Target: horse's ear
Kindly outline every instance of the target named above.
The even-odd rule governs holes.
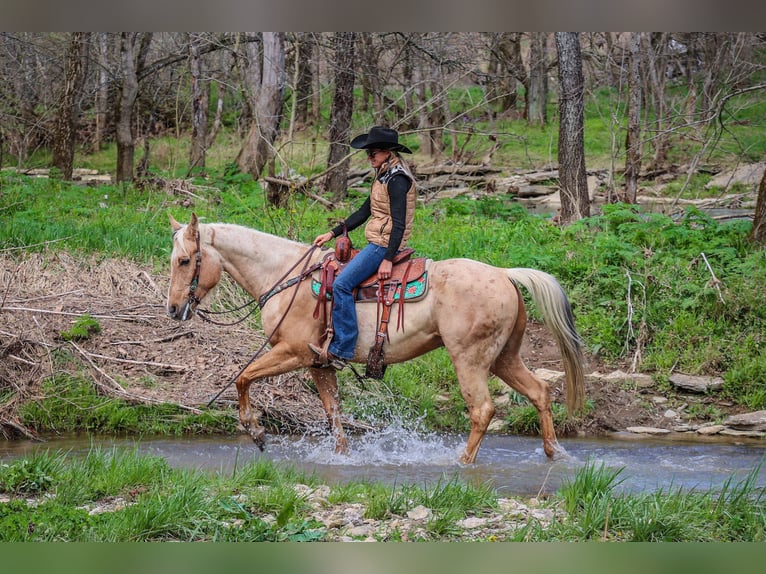
[[[182,226],[173,216],[172,214],[169,214],[169,218],[170,222],[173,232],[177,232]]]
[[[196,213],[192,212],[189,224],[187,226],[185,232],[185,236],[191,239],[195,238],[198,231],[198,219]]]

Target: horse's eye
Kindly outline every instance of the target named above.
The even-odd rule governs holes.
[[[185,266],[189,264],[190,262],[190,258],[186,257],[179,259],[179,265],[181,266]]]

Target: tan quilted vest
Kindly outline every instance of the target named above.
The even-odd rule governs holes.
[[[411,232],[415,209],[417,196],[414,178],[408,168],[403,164],[399,158],[395,158],[382,166],[376,176],[371,189],[371,216],[365,227],[365,237],[368,242],[384,247],[388,247],[392,224],[388,191],[388,182],[396,173],[404,173],[410,178],[411,186],[407,193],[405,229],[399,249],[404,248]]]

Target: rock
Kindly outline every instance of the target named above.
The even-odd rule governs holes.
[[[706,189],[716,187],[727,188],[736,183],[741,183],[747,185],[757,186],[763,176],[766,165],[765,161],[760,163],[748,164],[740,166],[734,170],[723,172],[711,179],[705,186]]]
[[[724,422],[725,425],[734,429],[756,431],[762,431],[766,430],[766,410],[752,412],[735,415],[727,417]]]
[[[667,434],[671,432],[670,430],[652,427],[651,427],[635,426],[637,427],[628,427],[626,430],[633,433],[640,434],[645,434],[658,435]]]
[[[668,402],[668,400],[666,397],[658,396],[653,396],[651,399],[652,403],[657,404],[657,405],[662,404]]]
[[[679,373],[675,373],[670,376],[669,381],[677,387],[694,392],[703,393],[713,390],[717,390],[723,387],[723,379],[719,377],[699,376],[692,376]]]
[[[354,537],[366,537],[371,536],[374,532],[374,527],[369,524],[364,524],[359,526],[355,526],[349,529],[347,532],[348,535]]]
[[[557,381],[564,376],[564,372],[560,371],[556,371],[542,368],[534,369],[534,374],[542,379],[547,382],[552,383]]]
[[[465,519],[457,522],[458,526],[465,529],[473,529],[485,526],[489,520],[486,518],[473,517],[469,517]]]
[[[698,428],[696,432],[701,435],[711,435],[718,434],[726,428],[724,425],[719,425],[713,424],[715,425],[709,425]]]
[[[510,401],[510,394],[503,394],[493,399],[493,403],[497,406],[502,406],[508,404]]]
[[[677,418],[679,416],[677,412],[671,409],[667,409],[663,414],[664,418],[673,419]]]
[[[648,388],[654,386],[654,382],[651,376],[639,373],[626,373],[620,370],[616,370],[604,376],[597,375],[597,377],[607,381],[632,382],[639,388]]]
[[[507,429],[507,423],[500,419],[494,418],[490,423],[488,427],[487,431],[493,433],[501,432]]]
[[[719,434],[728,436],[741,437],[758,438],[762,438],[766,436],[766,432],[750,430],[738,430],[727,428],[719,432]]]
[[[432,510],[423,506],[424,505],[420,505],[407,512],[407,516],[410,520],[415,521],[423,521],[427,520],[431,518],[433,514]]]

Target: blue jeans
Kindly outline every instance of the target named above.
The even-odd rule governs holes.
[[[346,266],[333,282],[333,311],[332,315],[334,335],[329,348],[330,353],[340,358],[348,360],[353,359],[358,333],[357,317],[353,290],[364,280],[376,273],[388,249],[369,242]]]

